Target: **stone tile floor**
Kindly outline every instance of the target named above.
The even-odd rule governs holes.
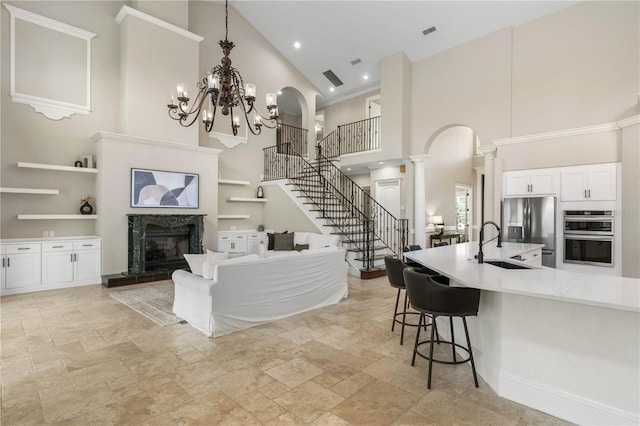
[[[57,424],[214,425],[495,425],[560,425],[566,422],[498,397],[481,379],[479,389],[474,388],[469,365],[450,366],[435,364],[431,391],[426,388],[426,360],[418,358],[415,367],[410,366],[414,327],[407,330],[403,347],[399,343],[399,329],[389,331],[396,290],[389,286],[386,277],[365,281],[349,277],[349,298],[339,304],[214,339],[208,338],[185,323],[161,327],[109,297],[106,288],[99,285],[1,297],[1,425]]]

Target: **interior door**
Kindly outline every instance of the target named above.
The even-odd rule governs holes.
[[[380,204],[396,218],[400,218],[401,209],[400,190],[400,179],[393,179],[395,180],[381,181],[376,181],[376,201]]]

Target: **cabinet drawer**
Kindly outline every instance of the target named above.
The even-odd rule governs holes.
[[[69,251],[71,251],[73,247],[73,243],[71,242],[48,242],[42,244],[42,248],[43,252]]]
[[[26,243],[28,244],[9,244],[5,246],[5,254],[14,254],[35,253],[39,253],[41,250],[41,245],[36,243],[37,244],[32,244]]]
[[[246,235],[223,235],[219,236],[219,241],[231,241],[246,240]]]
[[[101,240],[88,240],[84,241],[76,241],[73,243],[73,247],[75,251],[82,250],[90,250],[94,249],[101,248]]]

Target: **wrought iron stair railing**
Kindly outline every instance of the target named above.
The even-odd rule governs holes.
[[[380,148],[380,125],[381,121],[380,116],[354,122],[339,126],[320,141],[317,145],[323,156],[330,159],[337,158],[341,155],[358,152],[368,151]]]
[[[288,149],[301,156],[306,158],[308,156],[307,137],[308,130],[306,129],[282,123],[278,123],[276,135],[276,146],[284,146],[285,144],[289,144]]]
[[[315,206],[321,217],[330,221],[340,231],[335,233],[342,235],[345,240],[353,245],[361,254],[363,269],[368,270],[373,268],[376,257],[376,250],[382,249],[389,250],[401,257],[402,248],[406,245],[408,233],[408,220],[395,218],[352,180],[341,172],[328,158],[322,157],[315,163],[308,162],[291,149],[289,144],[279,146],[264,148],[264,180],[268,180],[288,178],[297,186],[297,190]]]

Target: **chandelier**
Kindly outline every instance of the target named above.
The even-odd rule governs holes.
[[[225,39],[218,42],[224,55],[221,61],[221,65],[214,66],[201,81],[197,83],[198,93],[193,103],[189,105],[190,100],[185,86],[181,83],[177,85],[177,103],[172,94],[171,102],[167,105],[169,116],[185,127],[191,126],[201,116],[206,132],[211,132],[214,124],[217,108],[220,107],[223,115],[231,115],[231,126],[234,136],[237,134],[241,118],[237,113],[243,115],[248,129],[255,135],[260,135],[263,126],[272,129],[276,128],[278,115],[276,94],[272,93],[266,94],[266,101],[268,116],[264,116],[254,109],[254,104],[256,97],[256,85],[249,83],[245,85],[240,73],[236,68],[231,66],[232,62],[229,56],[231,50],[235,47],[234,43],[228,40],[228,0],[225,0]],[[254,111],[253,119],[251,124],[249,116]]]

